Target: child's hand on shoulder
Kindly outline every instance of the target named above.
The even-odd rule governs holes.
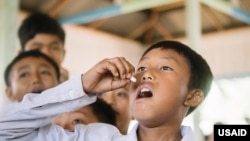
[[[83,89],[84,89],[86,93],[102,93],[108,91],[114,90],[119,88],[124,87],[130,82],[129,78],[134,74],[135,70],[134,66],[128,61],[123,57],[116,57],[114,58],[108,58],[103,60],[99,62],[85,73],[82,77]]]

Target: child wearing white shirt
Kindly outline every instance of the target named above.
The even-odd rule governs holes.
[[[74,79],[68,81],[54,88],[45,91],[40,95],[33,96],[28,94],[22,103],[18,104],[18,109],[11,109],[10,112],[0,117],[0,135],[2,139],[8,140],[15,139],[19,141],[26,140],[67,141],[71,140],[86,141],[157,141],[165,140],[184,141],[195,141],[195,137],[190,127],[182,126],[181,124],[184,118],[189,114],[203,101],[210,89],[213,76],[209,66],[203,58],[189,47],[177,41],[161,41],[153,45],[145,51],[139,63],[135,73],[134,68],[124,57],[118,57],[102,60],[82,75]],[[89,104],[95,101],[96,94],[114,90],[123,87],[130,84],[129,96],[130,110],[133,116],[138,122],[127,135],[120,135],[118,129],[113,126],[106,124],[97,123],[85,125],[77,125],[75,131],[70,133],[61,128],[50,124],[52,117],[61,113],[74,110],[81,106]],[[132,75],[138,80],[132,83],[129,80]]]

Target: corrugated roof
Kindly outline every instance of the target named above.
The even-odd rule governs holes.
[[[67,23],[71,23],[95,29],[138,41],[142,43],[149,43],[168,38],[176,38],[185,36],[186,29],[185,20],[185,0],[41,0],[20,0],[20,9],[29,12],[40,12],[47,13],[59,20],[62,24]],[[250,1],[244,0],[200,0],[201,12],[201,20],[202,32],[203,34],[247,26],[250,24]]]

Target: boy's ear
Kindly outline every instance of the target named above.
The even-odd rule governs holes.
[[[204,98],[204,94],[202,90],[200,89],[193,89],[195,90],[191,90],[188,94],[184,102],[184,105],[187,106],[194,107],[200,104],[201,102]]]
[[[8,86],[5,90],[6,95],[7,97],[10,101],[14,101],[15,98],[13,96],[12,89],[9,87]]]

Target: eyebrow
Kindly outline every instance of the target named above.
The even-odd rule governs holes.
[[[78,113],[86,115],[86,112],[84,111],[75,111],[73,112]]]
[[[49,44],[49,45],[58,44],[60,44],[60,41],[54,41],[50,43]]]
[[[172,57],[160,57],[160,59],[169,60],[175,60],[173,61],[178,62]],[[150,58],[147,57],[144,57],[139,61],[142,61]]]
[[[172,57],[161,57],[164,59],[168,60],[172,60],[177,63],[179,62],[174,58]]]
[[[32,45],[43,45],[45,43],[38,41],[34,41],[36,42],[32,43]],[[50,43],[49,44],[49,45],[58,44],[60,44],[60,41],[54,41]]]
[[[36,42],[34,42],[30,45],[39,45],[43,44],[43,43],[35,41]]]
[[[172,60],[174,62],[179,65],[181,65],[180,62],[175,59],[176,58],[170,57],[161,57],[168,60]]]
[[[180,62],[175,59],[176,58],[170,57],[160,57],[160,59],[164,60],[168,60],[172,62],[174,62],[179,65],[181,65]],[[146,57],[142,59],[141,60],[140,62],[146,59],[148,59],[148,57]]]
[[[86,113],[89,113],[84,110],[80,109],[73,112],[78,113],[80,113],[86,115],[88,114]]]
[[[22,67],[18,68],[17,72],[19,72],[23,70],[24,69],[26,69],[30,67],[29,65],[23,65],[25,66],[20,66]]]

